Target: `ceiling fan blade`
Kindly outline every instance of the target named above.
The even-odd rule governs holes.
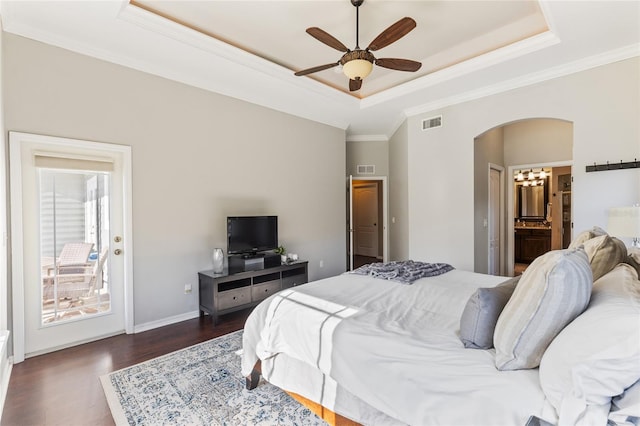
[[[349,90],[353,92],[354,91],[356,91],[360,89],[362,85],[362,81],[361,79],[353,80],[355,79],[350,79],[349,82]]]
[[[373,40],[367,48],[366,50],[375,51],[387,46],[403,37],[416,27],[416,23],[411,17],[405,17],[396,22],[381,33]]]
[[[375,64],[382,67],[390,69],[403,71],[414,72],[421,68],[421,63],[416,61],[406,59],[390,58],[381,58],[375,60]]]
[[[299,76],[302,76],[313,73],[332,68],[340,64],[337,61],[336,63],[332,63],[318,66],[303,70],[297,72],[293,75]]]
[[[321,29],[316,27],[307,28],[306,32],[321,42],[335,49],[346,53],[349,49],[342,43],[334,37],[329,34]]]

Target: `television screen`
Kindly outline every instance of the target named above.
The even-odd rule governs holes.
[[[274,249],[278,247],[278,223],[277,216],[236,216],[227,218],[228,254],[239,254],[254,253]]]

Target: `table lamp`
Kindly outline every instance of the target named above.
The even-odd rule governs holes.
[[[632,247],[636,247],[640,248],[640,205],[635,205],[631,207],[625,207],[611,208],[609,211],[609,217],[607,230],[610,235],[617,237],[628,237],[632,238]]]

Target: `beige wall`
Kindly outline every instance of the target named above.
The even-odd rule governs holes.
[[[135,325],[146,324],[191,313],[198,310],[197,292],[185,296],[184,285],[190,283],[197,289],[197,271],[211,268],[211,252],[214,247],[226,247],[225,219],[227,215],[270,214],[279,215],[279,242],[309,261],[311,281],[345,271],[344,188],[345,164],[345,131],[108,63],[6,33],[3,40],[5,121],[7,130],[19,131],[128,145],[133,149],[133,220]]]
[[[585,165],[640,158],[640,58],[633,58],[499,94],[410,117],[407,121],[408,152],[403,162],[392,162],[391,177],[396,167],[408,168],[408,197],[395,201],[407,206],[409,214],[409,254],[414,260],[445,261],[460,269],[474,270],[474,137],[503,124],[531,118],[556,118],[573,123],[573,181],[574,233],[596,225],[606,228],[608,208],[629,205],[640,201],[640,169],[591,173],[585,173]],[[421,131],[420,123],[423,118],[443,114],[444,127],[428,132]]]
[[[568,121],[539,118],[534,120],[524,120],[504,126],[504,160],[506,165],[516,165],[537,164],[572,160],[573,140],[573,125]]]
[[[482,134],[475,140],[474,147],[474,219],[475,271],[480,272],[487,273],[488,269],[488,228],[485,224],[488,220],[488,199],[489,187],[488,183],[489,165],[504,166],[504,153],[505,149],[504,138],[504,127],[498,127]]]
[[[367,175],[359,175],[357,172],[357,165],[375,165],[375,172],[374,176],[388,176],[389,172],[389,143],[386,141],[348,141],[346,144],[347,174],[357,178],[358,176],[367,177]]]
[[[389,250],[389,260],[405,260],[409,259],[409,210],[410,201],[408,197],[408,171],[408,127],[406,120],[389,140]]]

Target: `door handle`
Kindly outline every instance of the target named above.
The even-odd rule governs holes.
[[[115,255],[120,255],[122,252],[122,250],[120,249],[115,249],[114,252]]]

